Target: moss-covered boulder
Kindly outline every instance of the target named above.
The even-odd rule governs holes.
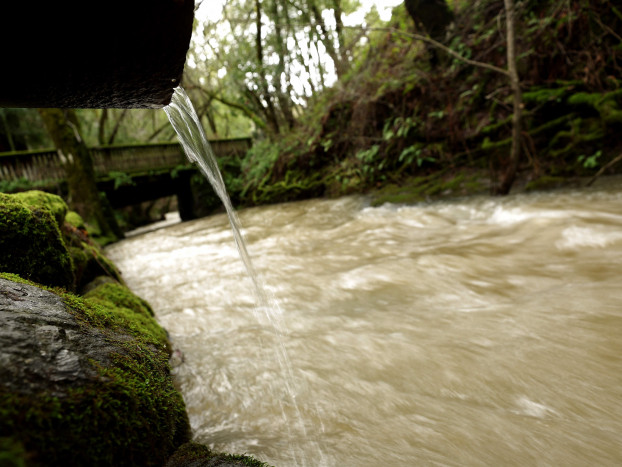
[[[165,332],[142,308],[142,303],[126,295],[119,299],[120,289],[93,291],[92,298],[83,298],[57,290],[53,292],[25,282],[15,275],[0,275],[0,429],[1,451],[12,459],[13,465],[69,465],[162,466],[178,447],[189,440],[189,425],[182,398],[173,386],[168,364],[169,346]]]
[[[63,229],[66,244],[73,262],[76,281],[76,290],[82,292],[85,286],[99,276],[107,276],[120,283],[124,282],[118,269],[102,252],[101,248],[89,240],[81,230],[75,228],[66,223]]]
[[[0,194],[0,253],[0,272],[14,273],[38,283],[51,286],[58,286],[73,290],[75,280],[72,261],[63,239],[56,217],[64,218],[67,208],[60,198],[40,196],[37,191],[31,198],[26,194],[12,195]],[[35,199],[43,200],[41,205],[35,204]]]
[[[77,212],[73,211],[68,211],[63,221],[76,229],[86,231],[86,225],[83,219]]]
[[[62,226],[68,211],[68,206],[62,198],[53,194],[37,190],[15,193],[13,196],[27,205],[33,208],[47,208],[52,214],[59,226]]]
[[[100,303],[106,306],[112,305],[130,310],[146,317],[153,317],[154,313],[149,303],[134,294],[126,287],[118,283],[111,281],[105,281],[88,292],[84,296],[93,302]]]
[[[150,304],[141,298],[134,294],[125,286],[113,281],[107,280],[101,283],[84,295],[84,298],[88,298],[91,302],[100,304],[104,306],[114,306],[128,310],[132,312],[150,319],[153,315],[153,311]]]
[[[212,451],[206,446],[190,442],[181,446],[169,460],[165,467],[268,467],[270,466],[249,456],[220,453],[216,453]]]

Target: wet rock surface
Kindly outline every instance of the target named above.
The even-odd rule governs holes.
[[[22,393],[32,393],[47,390],[56,395],[60,395],[68,388],[82,385],[87,381],[100,378],[89,361],[98,361],[105,365],[109,363],[108,354],[119,350],[108,343],[103,333],[95,328],[87,328],[79,323],[69,311],[58,295],[31,285],[21,284],[0,278],[0,384],[8,389]]]
[[[169,352],[164,332],[151,317],[109,300],[86,299],[61,291],[49,291],[8,277],[0,277],[0,439],[23,454],[19,461],[28,465],[124,465],[162,466],[178,446],[189,440],[189,426],[183,400],[173,385],[168,364]],[[8,450],[0,446],[0,458]]]

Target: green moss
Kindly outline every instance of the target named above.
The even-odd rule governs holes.
[[[76,279],[76,289],[78,290],[84,285],[83,282],[84,273],[88,265],[89,257],[80,247],[70,246],[68,249],[74,268],[74,272]]]
[[[32,281],[23,278],[17,274],[13,273],[0,272],[0,278],[8,280],[19,283],[41,287],[40,285]],[[41,288],[48,290],[46,286]]]
[[[512,137],[508,138],[498,141],[491,141],[490,138],[486,137],[483,141],[480,147],[484,150],[489,150],[496,149],[508,146],[510,146],[512,142]]]
[[[103,255],[99,246],[93,243],[88,234],[84,229],[79,215],[71,212],[65,217],[72,222],[66,222],[63,226],[64,239],[74,264],[76,280],[76,290],[80,291],[85,286],[96,277],[104,275],[112,278],[119,282],[124,283],[120,273],[114,264]]]
[[[64,221],[71,225],[72,226],[78,229],[86,229],[86,226],[83,219],[82,218],[77,212],[73,211],[68,211],[65,217]]]
[[[67,204],[65,202],[62,198],[56,195],[36,190],[33,190],[24,192],[13,194],[16,199],[33,208],[45,208],[49,209],[56,221],[59,227],[63,225],[64,220],[68,210]]]
[[[123,280],[119,271],[114,264],[106,257],[102,253],[99,247],[85,242],[81,242],[81,247],[87,256],[89,258],[85,275],[86,277],[83,282],[91,280],[97,276],[102,275],[107,275],[113,278],[119,282],[123,283]]]
[[[568,103],[572,105],[587,105],[595,107],[604,99],[604,95],[601,93],[596,93],[578,92],[569,97]]]
[[[235,466],[246,467],[269,467],[269,465],[246,455],[236,455],[217,453],[212,452],[208,447],[197,443],[190,442],[183,445],[177,450],[166,465],[166,467],[182,467],[190,465],[207,465],[217,467],[221,465],[229,467]]]
[[[549,88],[531,89],[523,94],[523,99],[525,103],[542,104],[546,102],[553,101],[560,101],[563,96],[569,91],[568,87],[562,87],[551,89]]]
[[[605,123],[610,124],[622,123],[622,111],[620,107],[622,104],[622,90],[618,90],[607,93],[590,93],[582,92],[574,94],[568,98],[568,103],[572,105],[586,105],[592,107],[597,110],[601,118]]]
[[[164,359],[150,363],[143,354],[135,353],[128,355],[117,354],[111,368],[98,368],[102,379],[95,385],[89,385],[70,390],[66,395],[58,396],[44,392],[36,394],[16,394],[0,389],[0,436],[14,435],[24,447],[30,460],[27,464],[35,466],[42,465],[161,466],[177,446],[188,439],[188,424],[183,401],[170,382],[170,378],[163,369]]]
[[[139,339],[145,344],[157,346],[169,350],[169,345],[166,332],[153,318],[130,308],[115,305],[113,301],[100,298],[96,295],[91,298],[81,298],[69,293],[61,294],[65,303],[71,308],[78,319],[90,325],[103,329],[108,329],[122,332],[126,332]]]
[[[126,308],[148,317],[154,316],[151,306],[143,299],[135,295],[126,287],[117,283],[105,283],[98,286],[93,290],[87,293],[84,297],[92,300],[109,302],[116,306]]]
[[[513,116],[511,115],[500,121],[496,121],[482,128],[480,132],[481,134],[486,135],[497,132],[498,130],[503,129],[508,126],[512,124],[512,120]]]
[[[0,437],[12,437],[23,446],[29,459],[28,465],[93,465],[162,466],[177,447],[189,440],[189,425],[183,400],[173,385],[168,364],[169,347],[164,330],[150,317],[123,307],[117,307],[110,302],[84,298],[56,289],[57,293],[84,328],[97,327],[105,334],[112,350],[108,357],[100,361],[91,361],[92,368],[99,376],[94,380],[71,385],[62,392],[41,391],[35,394],[10,392],[0,387]],[[9,274],[0,274],[1,277],[20,282],[28,282]]]
[[[72,260],[62,238],[58,225],[47,207],[33,207],[24,203],[15,195],[0,194],[0,252],[0,271],[14,273],[42,284],[46,285],[63,287],[70,290],[74,287],[74,276]]]
[[[557,132],[550,140],[548,153],[553,157],[563,157],[571,155],[578,155],[585,151],[583,147],[600,143],[605,135],[605,128],[598,118],[576,118],[570,122],[569,129],[565,129]]]

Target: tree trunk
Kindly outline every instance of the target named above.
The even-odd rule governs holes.
[[[341,78],[345,73],[345,64],[341,61],[341,57],[334,44],[332,34],[330,34],[324,20],[318,7],[314,0],[309,0],[309,8],[311,11],[317,27],[319,27],[321,32],[321,40],[325,48],[327,53],[333,62],[338,79]]]
[[[342,16],[343,11],[341,5],[341,0],[333,0],[333,9],[336,27],[335,28],[338,44],[338,53],[340,58],[341,64],[342,70],[349,61],[343,31],[344,27],[343,23]]]
[[[71,209],[79,213],[89,226],[92,233],[100,235],[114,241],[118,238],[123,236],[113,216],[106,214],[106,209],[97,189],[95,174],[91,154],[80,134],[79,123],[74,110],[48,109],[38,109],[48,132],[56,147],[65,169],[68,188],[68,203]]]
[[[275,0],[272,5],[272,11],[276,40],[276,47],[279,60],[276,71],[276,75],[274,84],[280,109],[286,123],[289,129],[293,128],[295,121],[294,116],[292,111],[291,98],[288,91],[291,86],[290,81],[290,77],[286,71],[286,60],[287,62],[286,46],[282,32],[281,15],[278,8],[278,4]]]
[[[102,109],[99,121],[98,134],[98,142],[100,146],[106,145],[105,144],[105,135],[106,131],[105,131],[107,119],[108,119],[108,109],[103,108],[105,109]]]
[[[2,120],[6,137],[9,147],[10,151],[15,151],[16,149],[12,135],[12,133],[5,114],[4,109],[0,109],[0,116]]]
[[[109,145],[113,144],[121,125],[121,123],[127,114],[128,110],[129,109],[123,109],[115,124],[115,125],[108,140]]]
[[[521,92],[516,60],[515,14],[514,5],[513,0],[504,0],[506,13],[507,35],[507,54],[508,70],[510,78],[510,83],[513,96],[512,140],[509,165],[500,184],[496,190],[496,194],[504,195],[509,193],[516,177],[520,160],[520,153],[521,147],[520,143],[521,131],[522,96]]]
[[[263,41],[262,34],[262,23],[261,19],[262,15],[261,4],[261,0],[255,0],[256,18],[256,52],[258,72],[260,80],[259,84],[261,93],[265,103],[265,108],[260,97],[256,96],[250,89],[246,90],[256,97],[255,101],[259,109],[262,109],[267,118],[269,125],[273,130],[274,134],[280,133],[280,127],[275,108],[270,95],[268,83],[264,67]]]

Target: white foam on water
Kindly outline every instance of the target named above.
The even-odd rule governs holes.
[[[562,232],[562,238],[556,242],[556,248],[563,250],[574,250],[588,247],[597,248],[604,248],[615,242],[622,240],[622,232],[614,231],[606,231],[598,230],[593,228],[576,226],[572,226],[565,228]]]

